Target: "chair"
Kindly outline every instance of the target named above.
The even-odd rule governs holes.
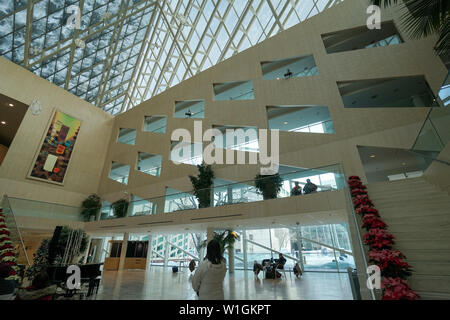
[[[270,267],[270,258],[267,262],[267,260],[263,260],[263,264],[262,262],[263,268],[263,278],[267,277],[266,276],[266,272],[268,267]]]
[[[282,275],[284,275],[284,278],[287,279],[287,277],[285,271],[284,265],[283,264],[283,268],[278,268],[279,264],[276,264],[275,273],[276,275],[277,270],[281,270],[282,271]]]

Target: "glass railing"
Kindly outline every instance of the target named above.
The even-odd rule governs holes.
[[[20,266],[30,266],[30,261],[25,248],[21,234],[16,222],[15,213],[11,204],[11,199],[4,195],[1,201],[1,214],[4,220],[1,224],[5,225],[9,232],[9,238],[10,244],[14,247],[16,256],[16,263]],[[25,268],[20,267],[19,269],[15,269],[21,276]],[[2,238],[0,242],[4,241],[8,241],[8,238]]]
[[[450,108],[448,107],[450,104],[450,81],[449,72],[440,90],[436,99],[440,107],[432,107],[429,111],[426,119],[416,139],[412,148],[412,151],[422,152],[423,151],[441,152],[444,147],[450,140]]]
[[[227,182],[215,183],[214,187],[201,190],[206,196],[201,206],[198,200],[194,195],[193,190],[181,192],[170,190],[163,196],[148,198],[130,202],[127,213],[120,213],[116,214],[112,205],[102,206],[100,219],[112,219],[131,215],[132,208],[144,201],[153,205],[156,209],[146,211],[149,214],[161,214],[173,212],[198,209],[199,207],[215,207],[240,203],[246,203],[260,201],[275,198],[284,198],[289,197],[296,192],[292,192],[296,182],[302,190],[302,195],[308,180],[318,187],[315,192],[323,192],[327,191],[340,190],[345,188],[345,179],[340,164],[317,168],[298,170],[279,174],[281,185],[280,191],[274,193],[267,190],[264,195],[255,185],[256,182],[268,185],[272,184],[272,176],[267,176],[257,180],[256,179],[238,182]],[[308,192],[310,184],[305,188]]]
[[[23,216],[43,218],[50,219],[55,219],[73,221],[81,221],[81,208],[76,206],[71,206],[53,203],[39,201],[12,197],[8,197],[9,202],[10,206],[14,212],[15,216]]]

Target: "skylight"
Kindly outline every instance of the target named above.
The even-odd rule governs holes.
[[[208,68],[318,13],[343,0],[157,0],[33,0],[1,0],[0,5],[0,55],[30,70],[39,76],[48,80],[112,114],[119,114]],[[70,28],[67,23],[74,15],[73,6],[80,8],[80,29]]]

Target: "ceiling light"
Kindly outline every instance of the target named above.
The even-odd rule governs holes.
[[[14,107],[14,104],[11,103],[7,104],[11,107]]]
[[[287,125],[288,123],[288,121],[284,121],[284,124]]]
[[[1,121],[1,124],[4,125],[7,123],[5,121]]]
[[[371,157],[369,158],[373,158],[377,157],[373,154],[369,156]]]
[[[401,164],[404,166],[406,166],[406,163],[404,162]]]

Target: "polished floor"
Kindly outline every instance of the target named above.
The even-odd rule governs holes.
[[[237,270],[233,275],[227,274],[224,281],[224,288],[225,300],[347,300],[352,299],[352,295],[348,275],[344,273],[320,273],[310,272],[306,273],[299,279],[287,272],[287,279],[262,279],[261,273],[257,280],[250,271]],[[94,299],[101,300],[196,300],[197,297],[191,286],[191,273],[185,269],[181,272],[173,274],[169,268],[153,267],[150,271],[137,270],[115,271],[104,271],[98,293]]]

